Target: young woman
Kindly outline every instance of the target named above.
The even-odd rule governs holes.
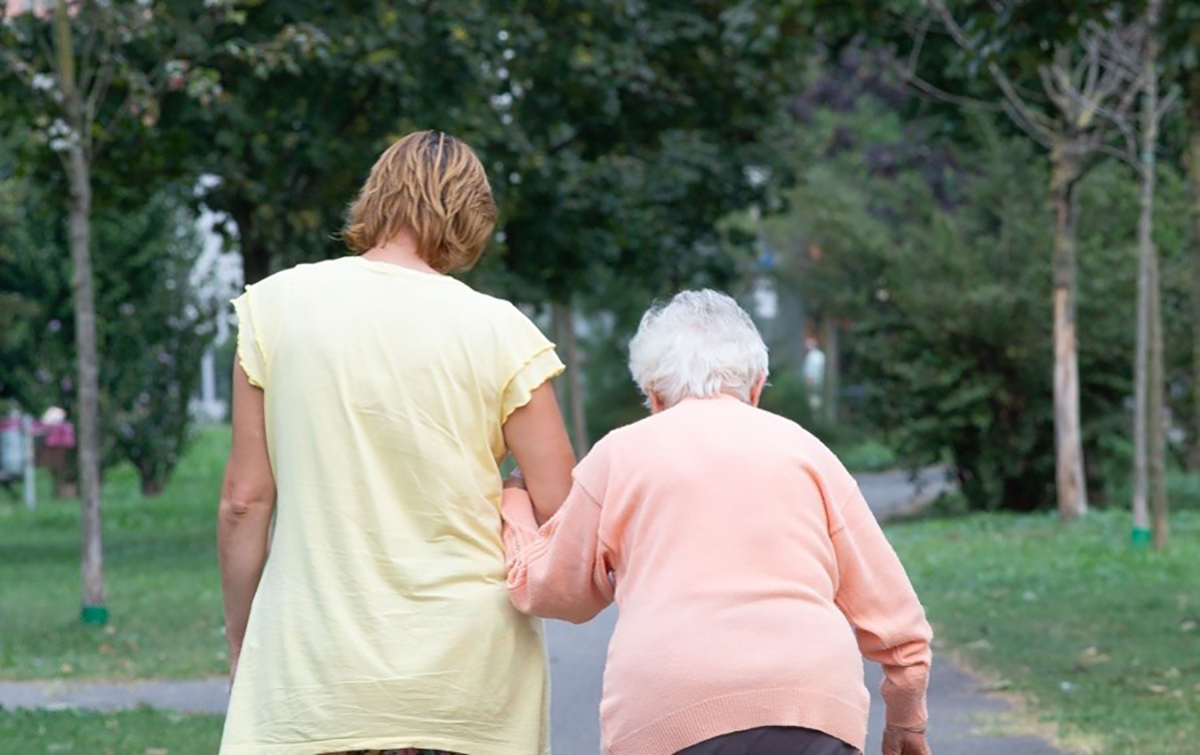
[[[467,145],[445,134],[421,131],[400,139],[380,156],[353,207],[343,236],[357,255],[288,269],[254,285],[234,302],[239,320],[238,362],[234,372],[233,443],[219,508],[218,540],[233,684],[221,751],[224,755],[297,755],[414,748],[472,755],[540,755],[547,752],[547,677],[539,622],[517,613],[508,601],[500,529],[501,463],[510,450],[524,470],[539,517],[552,516],[568,491],[573,457],[549,380],[563,370],[551,343],[512,304],[478,293],[447,274],[468,268],[478,259],[493,229],[497,213],[483,167]]]
[[[863,748],[870,699],[864,686],[862,656],[883,664],[887,727],[883,751],[889,755],[923,755],[931,630],[905,572],[846,469],[825,446],[795,423],[756,408],[767,374],[767,349],[748,315],[723,293],[685,292],[647,314],[630,346],[631,371],[651,407],[651,417],[607,435],[578,466],[570,494],[558,514],[538,530],[528,496],[516,487],[505,492],[505,541],[510,555],[509,590],[515,606],[532,614],[583,623],[615,599],[620,610],[608,657],[600,712],[605,755],[849,755]]]

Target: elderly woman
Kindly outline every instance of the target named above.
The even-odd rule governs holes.
[[[443,133],[419,132],[400,139],[380,156],[351,210],[344,237],[356,255],[288,269],[254,285],[234,302],[239,320],[238,359],[233,381],[233,441],[218,516],[219,552],[233,683],[221,750],[224,755],[299,755],[355,751],[427,750],[475,755],[540,755],[547,752],[547,678],[540,622],[516,612],[507,598],[500,516],[502,485],[499,466],[509,450],[527,472],[530,494],[541,518],[553,514],[569,489],[574,460],[549,380],[563,369],[550,342],[511,304],[476,292],[447,274],[473,265],[491,236],[497,213],[483,166],[467,145]]]
[[[604,437],[574,471],[574,485],[560,511],[538,531],[527,496],[516,486],[506,491],[504,509],[509,593],[515,605],[528,614],[587,622],[615,598],[620,610],[608,657],[600,715],[606,755],[850,754],[864,747],[869,702],[860,654],[883,665],[887,725],[883,752],[909,755],[928,752],[924,737],[931,630],[909,580],[849,473],[828,448],[797,424],[756,408],[767,373],[767,349],[749,317],[728,296],[712,291],[679,293],[667,306],[648,311],[630,347],[632,375],[647,398],[652,416]]]

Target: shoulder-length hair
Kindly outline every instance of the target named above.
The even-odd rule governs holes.
[[[342,237],[350,248],[360,254],[388,241],[405,229],[415,234],[418,254],[435,270],[445,273],[468,269],[477,262],[496,223],[497,211],[484,167],[469,146],[454,137],[435,131],[418,131],[399,139],[380,156],[349,211]]]

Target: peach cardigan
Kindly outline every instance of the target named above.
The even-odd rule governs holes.
[[[864,686],[862,656],[883,664],[887,722],[908,727],[925,724],[931,629],[906,573],[847,470],[825,446],[797,424],[732,398],[692,399],[606,436],[575,469],[573,490],[557,515],[538,531],[526,493],[506,490],[503,514],[510,598],[522,612],[580,623],[590,619],[616,598],[620,614],[609,650],[601,712],[603,751],[609,755],[665,755],[720,734],[766,725],[804,726],[822,731],[863,749],[870,698]]]

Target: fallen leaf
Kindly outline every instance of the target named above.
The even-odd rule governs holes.
[[[1153,694],[1159,695],[1160,694],[1165,694],[1169,692],[1169,688],[1162,685],[1157,684],[1153,683],[1146,684],[1146,689]]]
[[[1078,661],[1083,665],[1088,666],[1108,662],[1111,657],[1102,653],[1094,646],[1090,646],[1080,653]]]
[[[71,674],[74,670],[73,666],[69,663],[63,663],[60,667],[60,673],[65,675],[67,674]]]
[[[1195,630],[1197,626],[1197,622],[1190,620],[1184,620],[1180,625],[1180,632],[1191,632]]]

